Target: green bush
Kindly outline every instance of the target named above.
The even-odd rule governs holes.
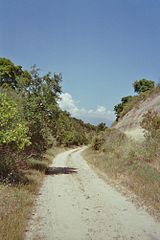
[[[68,147],[71,146],[77,146],[84,145],[88,143],[88,141],[86,137],[83,133],[74,131],[69,131],[64,133],[64,137],[63,141],[64,145]]]
[[[28,129],[26,124],[22,118],[18,110],[18,108],[15,102],[5,94],[4,93],[0,93],[0,143],[1,147],[3,145],[14,144],[17,149],[22,149],[26,146],[30,144],[29,138],[27,134],[28,133]]]

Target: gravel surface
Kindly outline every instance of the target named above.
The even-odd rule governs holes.
[[[81,151],[85,148],[70,150],[60,154],[55,158],[52,167],[62,167],[75,168],[77,169],[77,173],[64,174],[63,172],[55,175],[50,175],[46,176],[44,183],[35,203],[35,207],[26,232],[26,240],[42,239],[45,240],[113,240],[160,240],[160,223],[158,223],[146,212],[142,209],[136,207],[133,203],[129,201],[112,187],[102,180],[88,165],[81,155]]]

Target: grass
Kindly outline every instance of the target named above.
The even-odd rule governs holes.
[[[0,240],[19,240],[23,239],[26,226],[29,215],[29,213],[33,204],[34,198],[36,193],[39,188],[40,184],[42,181],[42,174],[33,171],[32,173],[32,177],[31,178],[31,173],[30,171],[29,178],[30,182],[26,185],[20,185],[16,186],[8,185],[0,185],[0,234]]]
[[[118,183],[124,186],[131,191],[135,193],[148,209],[153,213],[160,219],[160,173],[159,168],[155,165],[154,156],[151,162],[146,161],[146,149],[144,143],[137,143],[131,140],[124,136],[116,130],[109,130],[106,134],[105,142],[102,145],[98,152],[91,148],[87,149],[85,153],[85,157],[91,165],[97,168],[102,172],[106,174],[109,178]],[[147,154],[149,154],[150,150],[148,147]],[[160,160],[159,163],[160,166]]]
[[[28,160],[28,163],[27,163],[30,169],[34,169],[39,171],[44,172],[48,165],[45,161],[42,161],[32,158]]]
[[[44,175],[42,170],[44,166],[48,166],[56,155],[65,149],[56,148],[54,149],[49,149],[44,155],[42,161],[40,161],[33,159],[29,160],[30,164],[31,164],[31,168],[24,171],[25,175],[28,180],[26,184],[14,184],[14,185],[7,183],[0,183],[0,240],[20,240],[24,239],[24,236],[28,220],[29,220],[33,205],[34,200],[38,192],[43,181]],[[45,165],[42,167],[43,163]]]

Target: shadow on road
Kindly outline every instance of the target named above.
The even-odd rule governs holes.
[[[77,173],[77,169],[76,168],[64,167],[49,167],[45,170],[45,174],[47,175],[51,175],[66,174],[70,174]]]

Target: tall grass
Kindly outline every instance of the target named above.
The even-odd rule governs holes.
[[[24,234],[27,222],[32,205],[34,200],[35,194],[42,179],[42,176],[38,175],[41,173],[34,173],[36,172],[32,173],[32,177],[30,176],[29,175],[30,180],[28,185],[4,185],[0,184],[0,236],[0,240],[20,240],[24,239]]]

